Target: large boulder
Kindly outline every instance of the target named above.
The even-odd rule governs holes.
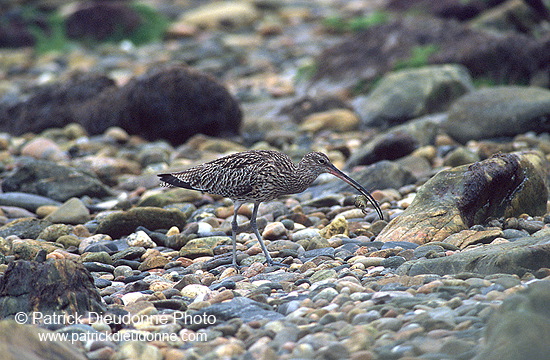
[[[397,17],[393,20],[350,35],[339,43],[324,50],[316,59],[316,71],[310,86],[311,91],[324,92],[333,92],[339,89],[352,89],[363,84],[373,82],[384,74],[397,68],[422,64],[459,64],[465,66],[474,78],[480,77],[488,78],[500,83],[528,82],[547,71],[550,61],[550,53],[546,50],[548,37],[535,38],[527,35],[511,32],[503,34],[476,29],[452,20],[412,16]]]
[[[169,210],[155,207],[149,207],[145,206],[131,209],[127,211],[118,211],[107,215],[100,220],[96,233],[107,234],[114,238],[116,238],[133,233],[137,227],[142,226],[148,229],[154,230],[159,229],[168,229],[173,226],[177,226],[181,229],[185,226],[187,217],[184,213],[178,210],[174,209]]]
[[[468,71],[461,65],[433,65],[414,69],[408,69],[389,73],[382,78],[372,92],[365,97],[357,97],[354,103],[356,110],[360,115],[362,120],[362,125],[368,127],[394,125],[430,113],[445,111],[454,100],[473,89],[473,84]]]
[[[116,38],[116,37],[129,36],[141,25],[143,21],[138,12],[126,3],[122,2],[94,2],[83,2],[79,4],[75,11],[68,15],[65,21],[65,25],[67,36],[72,39],[103,41]]]
[[[66,360],[86,360],[87,358],[82,351],[68,341],[63,341],[55,339],[56,334],[50,331],[32,325],[20,324],[12,320],[4,320],[0,322],[0,352],[3,360],[41,360],[45,359]],[[47,336],[51,336],[47,341],[43,341]]]
[[[397,269],[397,273],[412,276],[424,274],[437,274],[442,276],[467,272],[485,275],[500,273],[505,274],[515,274],[522,276],[528,272],[533,273],[542,268],[546,268],[550,262],[550,237],[526,237],[508,243],[488,245],[442,257],[429,259],[419,259],[406,262]]]
[[[52,127],[62,127],[70,123],[80,123],[90,135],[102,134],[107,128],[114,126],[122,127],[131,134],[141,136],[149,140],[163,139],[175,144],[180,144],[197,133],[220,137],[238,135],[242,118],[242,114],[238,103],[221,83],[209,75],[184,66],[173,65],[154,69],[144,75],[134,78],[121,88],[117,87],[111,79],[101,75],[76,75],[67,82],[50,85],[40,88],[26,100],[15,104],[0,104],[0,130],[18,135],[28,132],[37,133]]]
[[[526,290],[522,291],[507,298],[498,309],[494,311],[486,327],[484,347],[473,360],[546,360],[550,351],[550,313],[547,305],[550,301],[550,281],[544,280],[529,284]]]
[[[477,90],[465,95],[455,102],[449,110],[447,119],[442,126],[445,131],[456,140],[464,143],[470,140],[474,140],[503,137],[510,137],[530,131],[538,133],[550,131],[548,120],[550,116],[550,90],[534,87],[512,86],[502,86]]]
[[[68,314],[83,314],[87,312],[101,312],[105,310],[91,275],[81,264],[65,259],[52,259],[45,262],[41,262],[21,260],[11,262],[4,274],[0,279],[0,319],[21,312],[27,313],[38,312],[45,314],[63,313]]]
[[[410,206],[399,216],[393,219],[382,231],[377,238],[378,241],[406,241],[422,244],[434,241],[443,241],[449,236],[477,224],[483,224],[488,218],[513,217],[526,213],[534,216],[545,214],[548,195],[548,190],[545,184],[546,164],[545,160],[539,153],[533,152],[501,154],[480,162],[441,171],[422,186]]]
[[[368,165],[383,160],[394,160],[409,154],[418,147],[426,146],[433,144],[440,129],[447,116],[443,113],[439,113],[425,116],[411,120],[403,124],[395,126],[375,136],[361,147],[353,152],[346,163],[346,168],[352,168],[358,165]]]
[[[20,192],[40,195],[53,200],[63,202],[73,197],[81,197],[85,195],[92,197],[103,197],[111,194],[110,189],[106,186],[95,176],[87,172],[69,167],[60,165],[50,161],[33,159],[34,158],[21,158],[16,165],[13,171],[5,177],[2,183],[2,190],[5,192]]]

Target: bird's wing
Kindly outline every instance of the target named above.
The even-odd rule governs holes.
[[[179,187],[193,190],[202,191],[207,191],[207,190],[193,185],[192,183],[186,180],[187,178],[186,176],[182,176],[184,173],[174,173],[172,174],[157,174],[160,178],[161,183],[160,184],[161,186],[170,187]]]

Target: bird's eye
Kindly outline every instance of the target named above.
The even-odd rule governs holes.
[[[325,159],[321,158],[319,158],[318,161],[319,164],[325,165],[327,163]]]

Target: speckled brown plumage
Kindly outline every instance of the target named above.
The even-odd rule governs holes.
[[[257,229],[256,220],[258,205],[263,202],[272,200],[282,195],[298,193],[306,190],[321,173],[330,173],[345,181],[367,197],[376,210],[380,218],[384,218],[378,205],[367,190],[336,168],[329,160],[325,154],[318,152],[311,152],[305,155],[297,165],[293,163],[290,157],[281,152],[264,150],[251,150],[230,155],[202,164],[180,172],[159,175],[162,185],[179,187],[201,191],[226,197],[234,201],[234,215],[232,223],[234,252],[233,263],[236,267],[236,233],[237,229],[236,214],[239,208],[243,203],[250,202],[255,203],[251,219],[251,225],[269,264],[274,264]]]

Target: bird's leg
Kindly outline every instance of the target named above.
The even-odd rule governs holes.
[[[239,269],[239,266],[237,265],[236,244],[236,238],[238,227],[237,217],[237,213],[239,209],[242,205],[242,203],[238,202],[234,202],[234,211],[233,218],[231,223],[232,227],[232,242],[233,248],[232,261],[232,265],[237,269]]]
[[[254,203],[254,206],[250,221],[250,226],[251,224],[252,229],[258,240],[262,250],[266,258],[266,262],[271,266],[275,265],[278,266],[288,267],[288,265],[273,261],[268,251],[258,230],[257,225],[256,219],[259,206],[259,201],[258,203]]]

